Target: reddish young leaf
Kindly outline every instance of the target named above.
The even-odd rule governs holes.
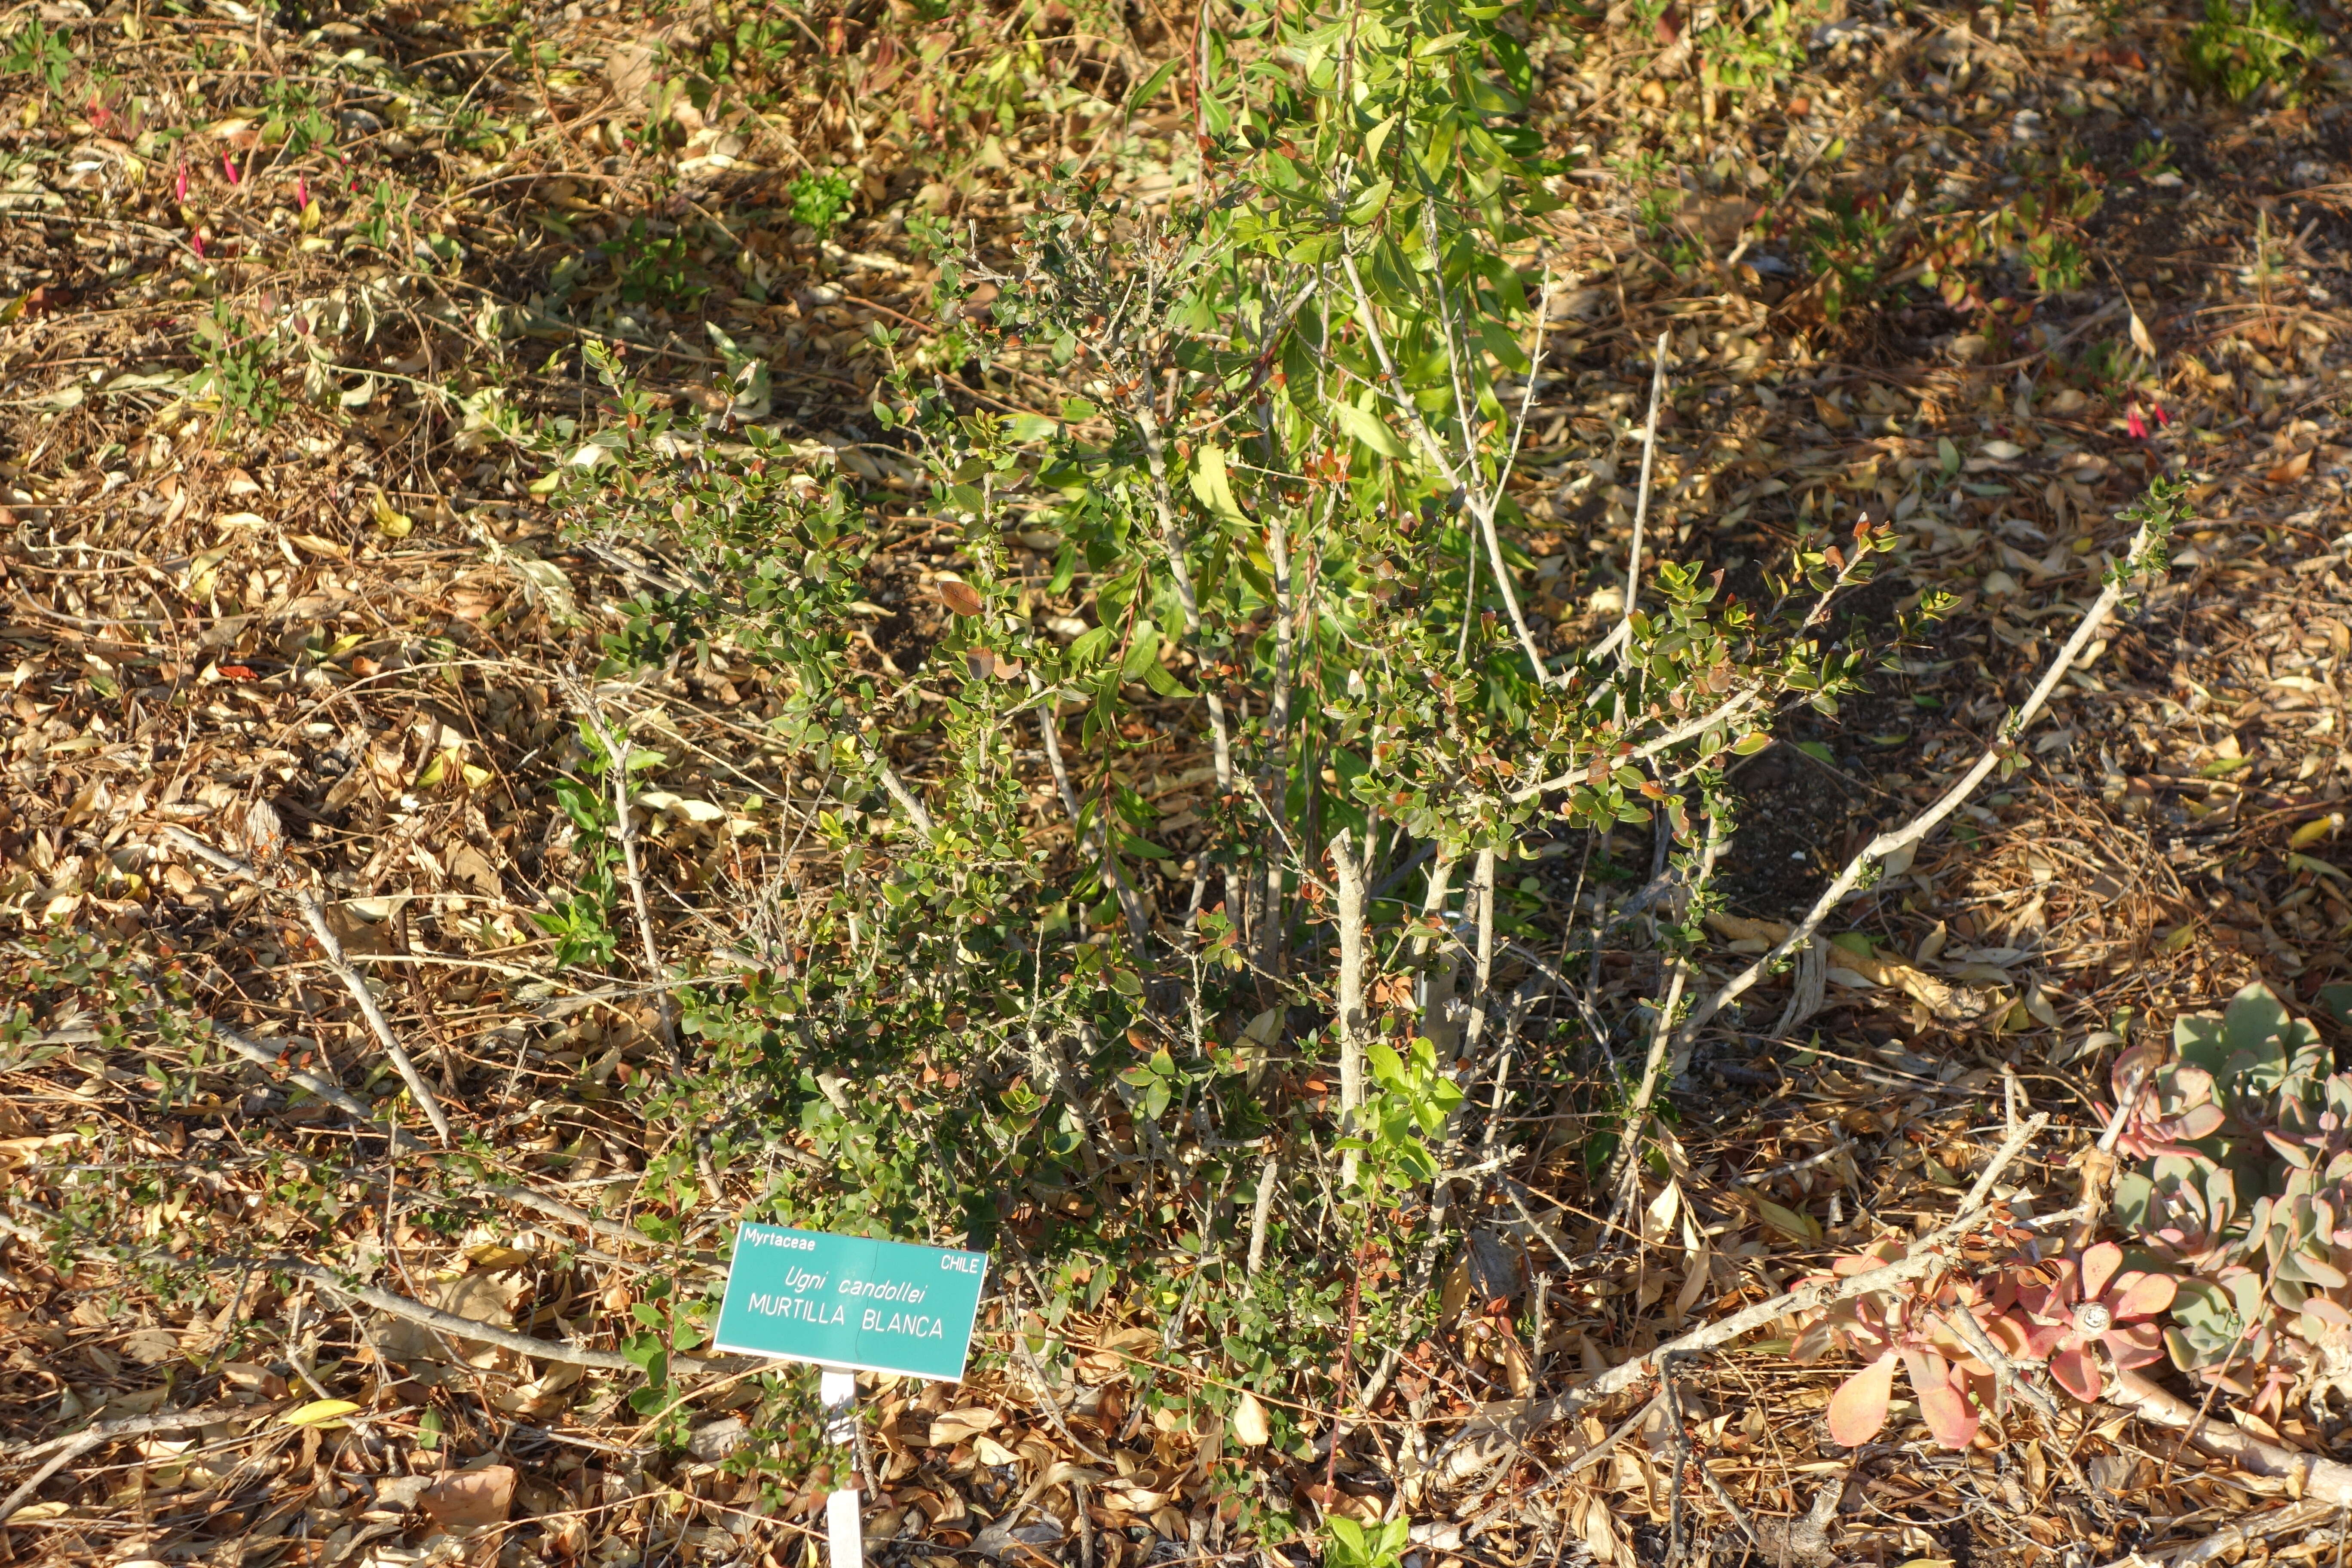
[[[1896,1357],[1891,1350],[1843,1383],[1828,1406],[1827,1423],[1832,1437],[1843,1447],[1855,1447],[1870,1440],[1883,1426],[1887,1415]]]

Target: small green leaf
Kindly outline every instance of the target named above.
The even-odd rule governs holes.
[[[1820,1224],[1811,1216],[1784,1207],[1769,1200],[1758,1198],[1759,1215],[1767,1226],[1795,1240],[1817,1244],[1823,1237]]]
[[[1181,684],[1166,668],[1155,658],[1144,667],[1142,673],[1143,681],[1149,689],[1163,698],[1177,699],[1189,699],[1199,694]]]
[[[1238,505],[1231,487],[1223,450],[1215,445],[1205,445],[1198,450],[1190,481],[1191,489],[1204,507],[1219,518],[1245,521],[1246,515]]]
[[[1347,402],[1334,402],[1331,411],[1336,421],[1347,434],[1381,456],[1394,458],[1404,457],[1405,450],[1385,421],[1367,409]]]
[[[1187,57],[1181,55],[1165,62],[1141,83],[1129,97],[1125,108],[1126,114],[1131,116],[1140,108],[1150,101],[1186,61]]]

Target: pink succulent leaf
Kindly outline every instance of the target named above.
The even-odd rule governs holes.
[[[2086,1300],[2095,1300],[2104,1295],[2110,1280],[2114,1279],[2122,1263],[2124,1252],[2118,1244],[2108,1242],[2092,1247],[2084,1253],[2081,1259],[2080,1299]]]
[[[1995,1345],[2012,1359],[2026,1358],[2039,1360],[2041,1354],[2033,1349],[2034,1330],[2012,1314],[2000,1313],[1983,1322],[1987,1334]]]
[[[2162,1358],[2164,1353],[2161,1331],[2156,1323],[2142,1322],[2111,1331],[2101,1338],[2119,1368],[2131,1368],[2148,1364]]]
[[[1843,1447],[1857,1447],[1872,1439],[1885,1425],[1892,1394],[1892,1382],[1896,1362],[1896,1353],[1889,1350],[1845,1381],[1832,1397],[1827,1413],[1827,1423],[1832,1438]]]
[[[2171,1137],[2176,1141],[2191,1142],[2204,1139],[2219,1130],[2227,1119],[2225,1113],[2219,1105],[2209,1102],[2191,1109],[2172,1122]]]
[[[2102,1381],[2095,1361],[2087,1349],[2075,1342],[2055,1352],[2048,1361],[2053,1376],[2072,1394],[2085,1403],[2095,1403],[2101,1394]]]
[[[2148,433],[2147,426],[2144,422],[2137,405],[2133,405],[2127,412],[2127,433],[2133,439],[2144,439]]]
[[[1948,1448],[1965,1449],[1976,1433],[1981,1419],[1969,1400],[1962,1381],[1940,1355],[1929,1351],[1906,1350],[1903,1355],[1924,1417],[1936,1439]]]
[[[2305,1300],[2302,1309],[2305,1314],[2332,1326],[2341,1328],[2352,1328],[2352,1312],[2347,1312],[2345,1307],[2328,1298],[2315,1296]]]
[[[2117,1321],[2129,1321],[2148,1318],[2169,1308],[2178,1293],[2178,1281],[2171,1276],[2161,1274],[2147,1274],[2136,1277],[2126,1275],[2120,1280],[2111,1308]]]

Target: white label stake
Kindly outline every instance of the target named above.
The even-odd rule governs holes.
[[[828,1495],[826,1512],[831,1568],[863,1568],[861,1516],[858,1493],[854,1487],[843,1487]],[[833,1443],[853,1449],[856,1439],[856,1373],[850,1370],[827,1367],[821,1369],[820,1394],[828,1414],[827,1436]]]

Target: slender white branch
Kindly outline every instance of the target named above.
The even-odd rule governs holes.
[[[1617,650],[1622,658],[1630,655],[1632,623],[1638,597],[1646,518],[1652,494],[1657,426],[1662,398],[1669,334],[1662,331],[1656,342],[1652,388],[1643,445],[1643,460],[1621,620],[1617,627],[1592,651],[1595,660]]]
[[[288,888],[329,968],[343,983],[376,1039],[428,1119],[445,1147],[453,1141],[452,1127],[439,1102],[393,1030],[362,974],[345,955],[319,900],[305,887]],[[177,825],[165,824],[162,833],[179,847],[218,869],[266,888],[271,886],[247,861],[216,848]]]
[[[2008,1138],[1990,1160],[1956,1219],[1911,1245],[1904,1258],[1887,1266],[1836,1279],[1817,1279],[1664,1343],[1549,1399],[1533,1402],[1510,1401],[1493,1406],[1464,1424],[1448,1447],[1496,1436],[1521,1440],[1542,1428],[1578,1415],[1588,1406],[1654,1377],[1663,1360],[1709,1352],[1767,1326],[1785,1315],[1847,1300],[1933,1273],[1946,1266],[1949,1245],[2000,1213],[2004,1205],[1981,1203],[1982,1196],[2050,1121],[2047,1114],[2037,1113]]]
[[[1072,824],[1074,837],[1083,831],[1081,811],[1058,743],[1056,710],[1058,695],[1055,693],[1038,706],[1038,719],[1041,739],[1056,787]],[[1107,811],[1100,823],[1100,858],[1104,873],[1112,887],[1139,950],[1149,936],[1150,926],[1139,898],[1128,882],[1117,859]],[[1033,693],[1045,694],[1045,688],[1033,670],[1029,678]]]
[[[2038,716],[2064,675],[2110,616],[2145,565],[2155,537],[2144,525],[2103,591],[2087,610],[2022,707],[2008,718],[1972,767],[1928,807],[1902,826],[1876,836],[1854,856],[1820,896],[1803,921],[1769,952],[1759,957],[1695,1009],[1681,1033],[1685,1047],[1713,1016],[1814,935],[1829,914],[1883,858],[1920,843],[1964,803],[2000,763],[2008,750]]]
[[[665,1048],[675,1054],[677,1047],[677,1012],[665,980],[666,969],[660,956],[635,823],[628,781],[628,763],[631,742],[625,727],[617,731],[608,723],[594,694],[584,686],[572,681],[573,693],[607,758],[611,771],[609,784],[615,816],[615,832],[622,848],[625,880],[629,889],[647,982],[655,986],[658,1022]]]
[[[1361,852],[1355,847],[1352,829],[1341,828],[1329,845],[1335,873],[1340,958],[1338,984],[1338,1021],[1340,1042],[1340,1105],[1342,1127],[1348,1137],[1360,1136],[1360,1112],[1364,1102],[1363,1054],[1368,1027],[1364,984],[1369,957],[1366,937],[1367,875],[1372,836],[1368,826]],[[1343,1157],[1343,1180],[1352,1185],[1358,1167],[1358,1152],[1349,1149]]]
[[[1548,669],[1529,630],[1500,550],[1493,501],[1476,486],[1477,474],[1461,469],[1452,463],[1405,389],[1379,326],[1375,310],[1353,258],[1343,251],[1340,259],[1357,301],[1358,316],[1383,374],[1382,390],[1404,421],[1416,444],[1447,486],[1457,492],[1480,530],[1490,565],[1496,574],[1513,627],[1539,685],[1549,685],[1557,677]],[[1449,365],[1456,353],[1450,324],[1445,332]],[[1465,440],[1471,439],[1465,416]]]

